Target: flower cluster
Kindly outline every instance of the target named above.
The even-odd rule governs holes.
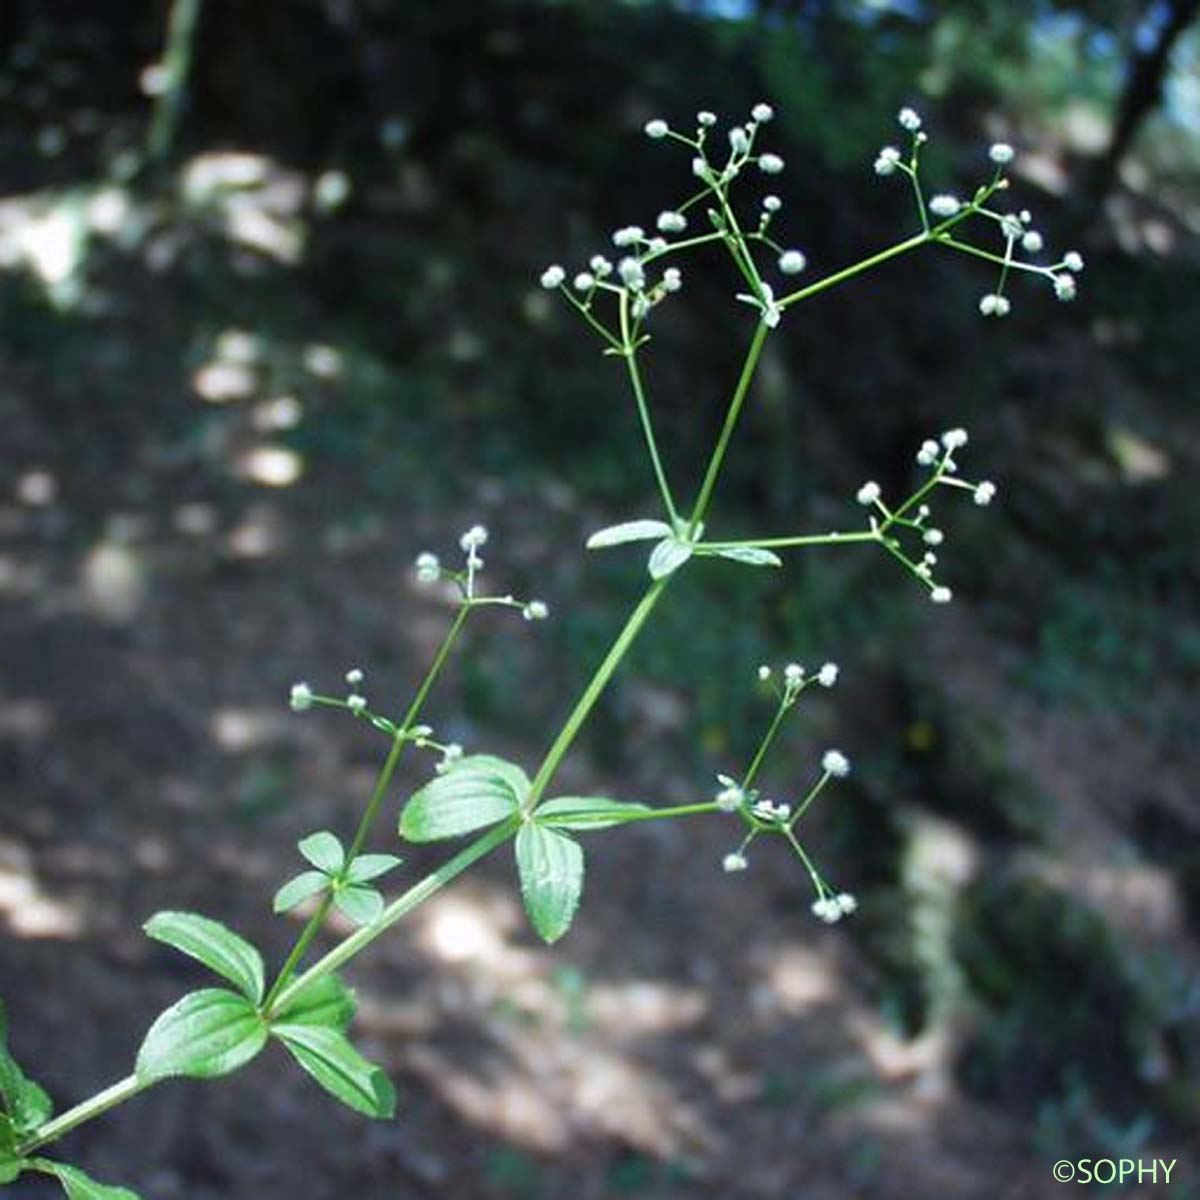
[[[935,580],[935,570],[939,561],[937,548],[945,541],[943,530],[931,524],[932,508],[927,502],[939,486],[968,491],[977,506],[988,506],[997,493],[996,485],[990,480],[970,482],[960,476],[955,453],[968,443],[968,433],[959,427],[943,432],[940,440],[926,439],[916,453],[916,463],[931,472],[925,482],[902,503],[893,509],[883,499],[882,490],[877,482],[869,480],[859,488],[856,498],[860,504],[872,510],[868,520],[871,534],[927,588],[931,600],[936,603],[948,603],[952,598],[951,589]],[[907,533],[911,539],[919,539],[920,557],[916,558],[905,547],[901,535]]]
[[[489,542],[489,532],[482,524],[476,524],[462,534],[459,540],[460,547],[465,556],[463,570],[448,569],[443,565],[437,555],[429,551],[420,552],[415,561],[415,575],[419,583],[429,585],[445,579],[457,584],[460,601],[471,608],[488,605],[518,608],[526,621],[541,621],[549,616],[549,606],[540,599],[521,601],[510,594],[491,596],[478,595],[476,591],[477,577],[485,565],[480,550]]]
[[[991,179],[975,189],[971,201],[964,201],[950,193],[937,193],[926,201],[920,179],[920,152],[928,139],[919,113],[907,106],[898,112],[898,123],[910,136],[910,148],[907,157],[894,144],[881,147],[873,163],[875,173],[884,178],[900,174],[909,177],[925,234],[938,243],[989,261],[1000,268],[997,285],[979,299],[979,311],[983,316],[1004,317],[1011,311],[1011,303],[1004,290],[1013,272],[1028,273],[1047,280],[1059,301],[1073,300],[1077,291],[1076,276],[1084,269],[1083,257],[1072,250],[1050,264],[1034,261],[1045,249],[1045,238],[1033,225],[1030,211],[1000,211],[988,204],[992,197],[1010,187],[1006,171],[1017,156],[1009,142],[992,143],[987,154],[993,169]],[[1002,249],[998,252],[961,240],[956,230],[961,221],[975,214],[995,224],[1001,236]]]

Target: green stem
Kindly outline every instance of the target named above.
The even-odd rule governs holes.
[[[163,67],[165,78],[164,86],[155,106],[147,141],[147,159],[152,163],[159,163],[167,156],[174,141],[182,112],[185,93],[196,41],[196,30],[201,12],[202,0],[175,0],[170,15]]]
[[[18,1157],[23,1157],[42,1146],[60,1138],[72,1130],[132,1098],[150,1085],[149,1081],[143,1081],[131,1074],[44,1124],[27,1140],[16,1147],[15,1152]]]
[[[789,703],[781,703],[752,760],[743,778],[741,785],[742,790],[746,791],[752,784],[780,727],[787,712],[793,706]]]
[[[628,307],[628,293],[623,291],[619,302],[620,325],[623,345],[622,354],[625,360],[635,398],[637,410],[644,437],[663,502],[673,524],[677,522],[677,512],[659,453],[642,381],[636,358],[636,349],[630,338]]]
[[[709,461],[705,476],[690,521],[690,535],[694,537],[707,511],[717,479],[742,407],[756,370],[769,329],[765,323],[759,322],[749,348],[716,446]]]
[[[390,903],[375,922],[358,930],[344,939],[279,992],[273,1003],[265,1012],[267,1019],[282,1010],[307,988],[321,978],[336,970],[374,941],[411,911],[472,865],[511,838],[519,826],[518,820],[511,820],[498,825],[471,843],[435,871],[421,880]]]
[[[545,756],[532,782],[527,804],[529,810],[533,809],[608,682],[635,639],[661,597],[672,577],[668,576],[654,582],[641,599],[577,702]]]
[[[740,541],[700,542],[696,544],[697,552],[747,548],[762,549],[769,549],[871,542],[878,540],[877,535],[871,531],[856,531],[854,532],[836,532],[820,535],[802,535],[771,538],[758,538]]]
[[[659,808],[651,808],[644,811],[625,812],[618,815],[597,812],[595,816],[596,823],[604,827],[655,820],[676,818],[719,811],[719,805],[712,801]],[[574,814],[562,817],[564,822],[577,822],[587,819],[587,814]],[[552,816],[548,816],[542,823],[547,827],[554,827],[558,824]]]
[[[462,603],[405,715],[377,779],[371,798],[359,821],[354,837],[346,855],[344,870],[357,857],[373,825],[391,782],[392,777],[408,743],[407,735],[419,714],[465,623],[472,605]],[[296,941],[263,1002],[263,1011],[269,1011],[322,927],[333,904],[333,892],[326,892]]]
[[[936,238],[936,233],[922,232],[839,271],[833,273],[777,301],[779,308],[786,308],[807,298],[923,245]]]

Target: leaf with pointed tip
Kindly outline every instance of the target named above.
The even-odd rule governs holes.
[[[694,552],[694,545],[672,537],[659,542],[651,554],[648,563],[649,573],[653,579],[658,580],[666,577],[673,573],[688,561]]]
[[[341,841],[330,831],[319,831],[304,838],[297,845],[302,856],[320,871],[332,875],[340,871],[345,861],[345,854]]]
[[[782,567],[782,561],[778,555],[764,548],[748,546],[744,547],[731,547],[711,552],[715,556],[741,563],[745,565],[778,567]]]
[[[237,987],[256,1005],[262,998],[264,989],[264,969],[262,957],[254,946],[218,922],[194,913],[164,911],[154,915],[144,926],[147,936],[170,946],[195,959]]]
[[[330,886],[330,877],[321,871],[312,870],[302,872],[281,886],[275,895],[273,902],[273,911],[278,914],[288,911]]]
[[[338,976],[331,974],[320,978],[308,986],[278,1013],[278,1022],[290,1025],[322,1026],[344,1031],[354,1016],[356,1006],[355,995]]]
[[[671,526],[660,520],[640,519],[609,526],[594,533],[587,539],[586,549],[599,549],[641,540],[648,540],[672,536],[673,530]]]
[[[363,883],[382,876],[401,864],[402,860],[396,856],[388,854],[362,854],[354,859],[346,873],[349,883]]]
[[[250,1061],[261,1051],[267,1040],[267,1028],[259,1013],[245,997],[224,989],[204,989],[187,995],[160,1015],[148,1031],[137,1056],[136,1073],[141,1082],[151,1082],[170,1077],[212,1078],[233,1072]]]
[[[367,885],[354,884],[334,889],[334,906],[354,924],[361,926],[372,924],[383,911],[384,903],[382,896],[376,889]]]
[[[11,1119],[12,1127],[20,1134],[33,1130],[49,1119],[53,1110],[51,1101],[44,1089],[27,1077],[9,1050],[7,1043],[8,1026],[6,1008],[0,999],[0,1104]]]
[[[579,904],[584,879],[584,858],[580,845],[566,835],[533,823],[525,823],[517,834],[515,851],[524,905],[534,928],[547,943],[553,943],[563,936],[569,927]]]
[[[400,822],[400,835],[412,842],[429,842],[460,836],[510,818],[518,812],[529,790],[529,780],[519,766],[491,756],[477,755],[463,758],[442,775],[437,776],[412,796],[404,807]]]
[[[354,1110],[373,1118],[389,1118],[395,1113],[396,1091],[384,1072],[361,1055],[348,1039],[333,1029],[308,1025],[281,1024],[274,1027],[272,1032],[289,1050],[303,1069],[331,1094]]]
[[[37,1158],[28,1161],[30,1168],[57,1178],[62,1185],[68,1200],[138,1200],[137,1194],[127,1188],[100,1184],[94,1180],[79,1168],[45,1159]]]
[[[0,1151],[0,1185],[4,1185],[12,1182],[18,1178],[27,1165],[27,1160],[22,1159],[8,1155],[6,1152]]]
[[[607,828],[624,823],[629,816],[652,811],[649,806],[640,803],[620,802],[605,798],[559,797],[540,804],[535,811],[535,819],[538,823],[549,827],[582,831]]]

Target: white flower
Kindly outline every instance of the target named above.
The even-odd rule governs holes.
[[[785,684],[790,690],[798,687],[804,682],[804,669],[802,665],[798,663],[793,662],[787,664],[784,670],[784,676]]]
[[[1044,249],[1044,240],[1041,234],[1035,230],[1030,230],[1022,236],[1021,241],[1022,246],[1025,251],[1030,254],[1038,254]]]
[[[758,161],[759,170],[766,174],[778,174],[784,170],[784,161],[780,156],[768,153],[760,155]]]
[[[631,247],[644,238],[644,230],[639,226],[631,225],[616,230],[612,236],[613,243],[619,247]]]
[[[776,803],[766,798],[755,803],[752,810],[755,817],[765,821],[784,821],[791,815],[791,806],[787,804]]]
[[[934,528],[929,528],[924,532],[923,537],[924,543],[932,546],[936,546],[942,544],[944,540],[944,534],[940,529]]]
[[[772,672],[770,666],[766,664],[762,664],[758,668],[757,674],[760,681],[765,682],[771,677]]]
[[[673,267],[665,269],[662,280],[662,286],[665,291],[670,292],[678,291],[682,285],[682,277],[679,269]]]
[[[294,711],[301,712],[311,708],[314,698],[311,689],[306,682],[295,683],[291,688],[289,700],[290,706]]]
[[[742,788],[733,781],[727,777],[720,777],[725,786],[716,795],[714,801],[719,809],[724,812],[733,812],[740,808],[745,799],[745,794]]]
[[[669,131],[669,127],[666,121],[661,119],[656,118],[648,121],[644,127],[644,131],[646,135],[653,139],[660,139],[666,137]]]
[[[857,493],[857,502],[865,506],[870,506],[880,499],[881,493],[881,489],[877,482],[872,480],[865,483],[861,486]]]
[[[709,169],[706,160],[701,156],[697,156],[692,159],[691,167],[693,175],[701,179],[707,179]]]
[[[525,620],[530,621],[534,621],[545,620],[549,615],[549,608],[542,600],[532,600],[525,605],[522,610],[522,614]]]
[[[769,194],[763,198],[762,206],[767,212],[774,213],[779,211],[782,206],[782,201],[780,197],[773,194]]]
[[[993,482],[985,480],[979,483],[976,487],[973,494],[974,502],[980,506],[985,506],[989,504],[994,497],[996,492],[996,487]]]
[[[942,604],[951,602],[952,596],[952,592],[948,587],[942,586],[938,586],[933,588],[930,594],[930,598],[932,602]]]
[[[1082,272],[1084,268],[1084,260],[1078,252],[1072,251],[1064,255],[1063,262],[1063,266],[1069,271],[1076,273]]]
[[[422,583],[435,583],[440,577],[440,562],[437,556],[429,552],[423,552],[417,557],[415,566],[418,581]]]
[[[540,278],[541,287],[551,290],[558,288],[565,279],[565,271],[560,265],[554,264],[545,269]]]
[[[364,679],[364,672],[359,668],[354,668],[347,671],[345,675],[345,681],[353,687],[357,687]]]
[[[463,551],[468,553],[485,545],[488,540],[488,531],[484,526],[477,524],[466,531],[460,538],[460,546]]]
[[[846,756],[836,749],[831,749],[826,751],[821,760],[823,770],[834,777],[844,777],[849,773],[850,764]]]
[[[774,111],[770,105],[760,102],[753,107],[751,114],[754,120],[761,123],[766,122],[772,119],[774,115]]]
[[[898,149],[889,145],[882,148],[879,152],[874,164],[875,173],[882,177],[887,177],[894,173],[901,161],[901,155]]]
[[[1025,230],[1025,226],[1019,216],[1009,213],[1002,216],[1000,220],[1000,226],[1002,234],[1006,239],[1015,240],[1023,237]]]
[[[706,110],[701,110],[697,115],[697,122],[702,127],[713,127],[717,122],[717,116],[713,112]]]
[[[730,853],[725,856],[722,863],[723,869],[726,873],[733,873],[746,870],[748,866],[748,862],[744,855],[737,853]]]
[[[743,154],[747,152],[749,148],[749,139],[745,129],[739,126],[734,126],[729,131],[729,139],[733,152],[739,154]]]
[[[994,164],[1001,165],[1005,165],[1011,162],[1015,155],[1014,149],[1010,144],[1002,142],[997,142],[992,145],[989,150],[989,157]]]
[[[935,463],[940,456],[940,448],[937,442],[931,439],[926,439],[918,451],[916,457],[918,464],[927,466]]]
[[[935,215],[941,217],[952,217],[960,211],[962,206],[960,201],[951,194],[939,194],[932,197],[928,204],[929,210]]]
[[[913,133],[921,127],[922,121],[918,113],[913,108],[905,106],[901,109],[897,116],[898,123],[905,129]]]
[[[587,291],[593,288],[596,281],[594,275],[588,272],[580,272],[574,277],[573,286],[577,291]]]
[[[651,306],[651,300],[644,294],[638,294],[635,298],[631,306],[631,313],[635,319],[640,319],[646,316],[650,310]]]
[[[966,445],[968,441],[968,434],[963,428],[954,428],[944,432],[941,438],[942,444],[947,450],[951,451]]]
[[[602,255],[597,254],[592,256],[589,262],[591,269],[598,278],[603,278],[612,273],[613,268],[611,262]]]
[[[842,915],[849,915],[855,912],[858,907],[858,903],[855,897],[851,894],[843,892],[837,895],[834,899]]]
[[[826,662],[820,669],[817,675],[817,680],[823,687],[832,688],[836,683],[839,673],[839,669],[836,663],[830,662]]]
[[[813,902],[811,910],[818,918],[828,924],[836,923],[841,918],[841,909],[836,899],[831,898],[821,898]]]
[[[982,315],[1001,317],[1008,315],[1011,307],[1009,300],[1001,295],[993,293],[982,297],[979,303],[979,309]]]
[[[366,708],[367,702],[365,697],[359,694],[353,694],[347,698],[347,708],[356,715],[361,714]]]
[[[665,210],[658,215],[656,223],[658,230],[667,233],[675,233],[683,231],[687,225],[687,219],[682,213],[671,210]]]
[[[622,280],[626,286],[634,290],[639,290],[644,286],[645,280],[644,270],[641,263],[635,257],[626,257],[619,262],[617,270]]]
[[[1076,295],[1076,282],[1073,275],[1065,273],[1054,276],[1054,286],[1056,297],[1062,301],[1072,301]]]
[[[778,263],[780,271],[785,274],[797,274],[803,271],[806,265],[806,256],[799,250],[792,249],[784,252],[780,257]]]

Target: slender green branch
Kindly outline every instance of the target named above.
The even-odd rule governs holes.
[[[611,826],[665,819],[670,819],[721,811],[719,805],[712,801],[691,804],[658,808],[649,808],[643,811],[628,811],[617,814],[606,812],[597,812],[594,817],[598,825]],[[574,823],[588,819],[588,814],[573,813],[562,818],[563,822],[569,821]],[[553,827],[558,823],[553,816],[547,816],[543,823],[548,827]]]
[[[779,707],[743,777],[741,787],[743,791],[747,790],[753,782],[781,726],[787,712],[793,706],[785,701],[780,703]]]
[[[425,877],[390,903],[376,921],[350,934],[304,972],[281,990],[265,1014],[269,1018],[284,1009],[309,986],[337,969],[364,949],[415,908],[476,862],[507,841],[516,833],[520,822],[514,819],[496,826],[470,844],[435,871]]]
[[[936,233],[922,232],[843,269],[826,276],[805,287],[798,290],[777,301],[778,307],[783,309],[810,297],[925,244],[936,237]]]
[[[151,1085],[131,1074],[42,1125],[33,1135],[16,1147],[16,1155],[21,1158],[41,1147],[62,1137],[71,1131],[130,1099]]]
[[[755,549],[781,549],[812,546],[850,544],[872,542],[879,540],[875,532],[869,531],[837,532],[818,535],[802,535],[732,541],[700,542],[695,545],[698,552],[748,548]]]

